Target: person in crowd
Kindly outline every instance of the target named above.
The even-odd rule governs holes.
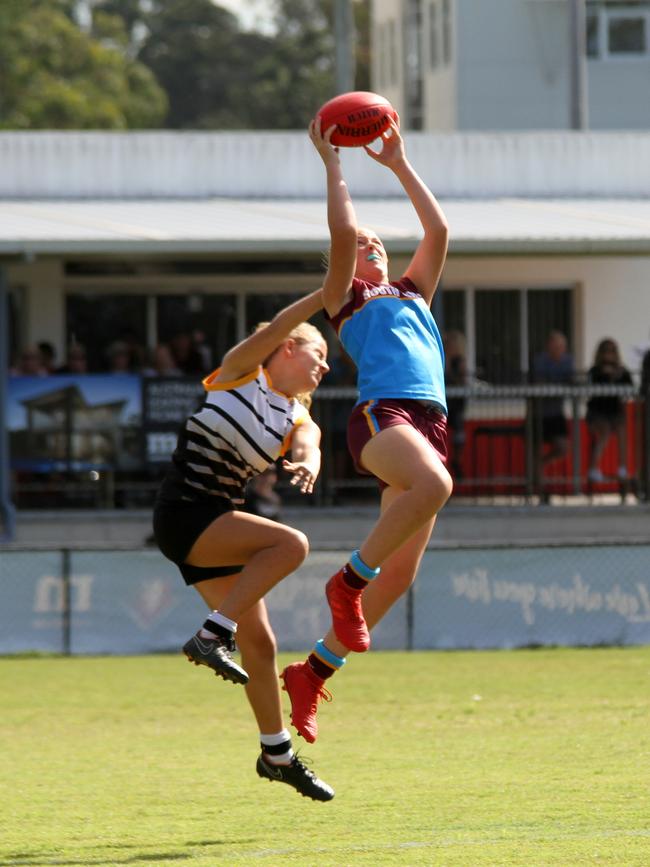
[[[539,415],[535,417],[536,432],[536,450],[541,501],[548,502],[548,492],[544,490],[544,469],[567,455],[569,447],[568,426],[564,411],[564,399],[560,396],[540,397],[535,403]],[[533,382],[541,384],[570,385],[574,380],[574,365],[572,356],[568,350],[568,342],[566,337],[560,330],[551,330],[547,337],[544,350],[533,359]]]
[[[290,450],[291,460],[284,458],[282,465],[302,494],[310,494],[320,470],[320,430],[308,413],[311,395],[328,369],[326,342],[317,328],[305,321],[322,308],[322,295],[319,289],[283,309],[272,320],[226,353],[220,367],[202,380],[207,394],[201,407],[185,422],[154,508],[154,534],[162,553],[177,565],[187,585],[195,587],[211,612],[199,630],[182,648],[189,660],[208,667],[226,680],[246,685],[247,695],[260,730],[261,753],[256,764],[258,776],[287,783],[314,800],[327,801],[335,795],[332,789],[309,771],[293,752],[290,734],[284,725],[275,652],[276,645],[263,597],[276,584],[302,564],[308,552],[307,538],[300,532],[274,520],[243,511],[246,482],[263,473]],[[241,667],[232,657],[236,641],[241,653]]]
[[[80,374],[84,374],[89,372],[85,347],[79,343],[72,343],[68,348],[65,364],[57,369],[57,373]]]
[[[16,362],[9,370],[9,376],[31,376],[42,377],[48,375],[48,371],[43,362],[38,346],[34,345],[28,345],[20,353]]]
[[[133,328],[125,328],[119,333],[118,342],[126,345],[126,349],[129,357],[129,372],[139,372],[144,366],[146,356],[146,352],[145,348],[138,338],[138,336]]]
[[[180,376],[182,373],[176,364],[168,344],[160,343],[150,352],[150,364],[143,371],[143,375],[148,376]]]
[[[194,344],[191,334],[186,331],[179,331],[171,337],[169,343],[170,349],[176,365],[184,375],[201,375],[208,372],[204,365],[202,356]]]
[[[626,445],[625,403],[619,396],[595,395],[588,400],[586,419],[591,441],[588,474],[588,481],[593,484],[604,481],[604,475],[600,466],[601,457],[612,435],[616,436],[618,447],[618,476],[621,481],[627,480]],[[605,338],[599,342],[595,352],[594,362],[587,375],[588,383],[596,385],[631,385],[633,381],[630,371],[622,364],[618,343],[613,338]]]
[[[466,440],[465,431],[465,412],[466,398],[461,397],[447,397],[447,407],[448,411],[447,422],[452,445],[452,451],[450,464],[453,477],[459,480],[463,475],[463,459]],[[445,386],[466,386],[467,380],[466,343],[464,334],[457,330],[451,330],[444,333],[443,340],[445,355]]]
[[[277,467],[272,463],[264,472],[251,478],[245,490],[244,510],[251,513],[276,521],[280,519],[282,500],[275,488],[278,480]]]
[[[203,329],[195,328],[191,334],[193,345],[196,350],[201,357],[203,367],[206,371],[212,369],[213,365],[213,354],[206,335]]]
[[[343,666],[348,652],[365,652],[370,646],[370,631],[413,582],[437,515],[452,492],[452,479],[446,468],[447,440],[443,344],[430,306],[442,272],[448,245],[448,224],[438,202],[408,161],[397,122],[381,136],[381,151],[365,147],[366,154],[393,172],[413,205],[424,233],[401,279],[388,281],[388,258],[383,243],[372,229],[359,227],[343,174],[337,149],[329,142],[335,127],[321,131],[320,118],[310,123],[309,135],[324,164],[327,181],[327,208],[331,245],[322,295],[326,315],[358,370],[359,399],[348,421],[348,442],[358,472],[376,477],[382,490],[380,517],[360,547],[325,586],[333,624],[326,636],[318,641],[306,660],[286,666],[281,676],[290,698],[292,724],[311,743],[318,734],[316,715],[319,698],[329,696],[324,683]]]
[[[56,351],[54,345],[48,341],[40,341],[37,345],[42,365],[48,374],[54,373],[56,369]]]
[[[132,356],[128,344],[123,341],[115,341],[109,345],[106,354],[109,373],[117,374],[132,373]]]
[[[329,440],[329,478],[333,480],[333,487],[337,481],[354,479],[355,471],[347,444],[347,418],[351,409],[355,402],[355,398],[343,397],[333,397],[320,403],[326,418],[325,435]],[[330,364],[330,370],[324,381],[324,385],[329,388],[356,388],[357,371],[353,361],[343,348],[339,347]]]

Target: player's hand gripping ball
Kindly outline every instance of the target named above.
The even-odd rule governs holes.
[[[323,133],[336,124],[330,143],[336,147],[358,147],[370,144],[389,128],[391,119],[398,121],[398,114],[387,99],[375,93],[363,91],[352,91],[337,96],[325,103],[316,114],[321,120],[321,129]]]

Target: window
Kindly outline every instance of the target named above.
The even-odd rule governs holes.
[[[638,0],[640,2],[591,4],[587,12],[586,27],[586,48],[588,57],[594,59],[631,58],[647,58],[650,54],[650,2],[646,0]]]
[[[515,384],[527,381],[532,358],[544,347],[548,333],[552,330],[563,331],[571,344],[573,328],[572,293],[568,288],[518,289],[442,289],[441,333],[460,332],[466,339],[468,371],[479,379],[492,384]]]
[[[493,384],[516,383],[521,380],[521,342],[520,315],[521,293],[516,290],[489,289],[475,292],[475,316],[476,374],[478,378]]]
[[[422,27],[420,5],[419,0],[408,0],[405,10],[404,18],[405,62],[405,95],[408,108],[407,122],[410,129],[422,129],[422,54],[421,49]]]
[[[140,347],[142,351],[146,345],[146,308],[147,300],[144,295],[117,294],[113,295],[89,292],[69,294],[66,299],[66,345],[81,344],[85,349],[88,372],[106,372],[109,367],[108,349],[114,342],[124,342]],[[65,357],[61,363],[67,363]]]
[[[398,83],[397,66],[397,54],[396,25],[394,20],[390,20],[388,23],[387,55],[389,60],[389,70],[390,68],[389,78],[390,84],[394,85]]]
[[[608,54],[639,54],[647,52],[647,36],[646,32],[647,18],[630,13],[625,16],[621,15],[611,16],[608,21]]]
[[[439,65],[438,28],[438,7],[436,2],[429,2],[429,9],[428,31],[429,39],[429,65],[431,69],[435,69]]]
[[[452,28],[451,15],[451,0],[442,0],[442,52],[444,65],[448,65],[451,61]]]
[[[599,39],[599,15],[595,12],[591,11],[587,13],[586,24],[586,53],[588,58],[596,58],[600,56]]]
[[[224,354],[236,341],[236,303],[235,296],[231,294],[185,294],[181,295],[160,295],[157,300],[157,332],[159,344],[177,340],[179,335],[186,334],[193,335],[195,340],[203,347],[203,370],[218,366]]]

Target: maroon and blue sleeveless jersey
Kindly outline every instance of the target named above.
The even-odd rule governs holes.
[[[354,278],[351,288],[352,297],[334,317],[328,317],[346,351],[357,365],[358,374],[359,402],[384,398],[404,398],[435,401],[446,407],[444,379],[444,353],[441,336],[429,307],[413,282],[407,278],[389,283],[367,282]]]

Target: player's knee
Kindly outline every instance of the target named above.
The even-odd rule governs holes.
[[[453,482],[448,471],[442,465],[439,467],[435,467],[421,477],[420,484],[423,490],[432,515],[437,514],[447,501],[452,493],[453,486]]]
[[[285,557],[291,565],[292,570],[296,568],[302,564],[306,558],[309,552],[309,542],[307,536],[300,531],[292,528],[287,528],[287,532],[282,542],[283,552]]]

